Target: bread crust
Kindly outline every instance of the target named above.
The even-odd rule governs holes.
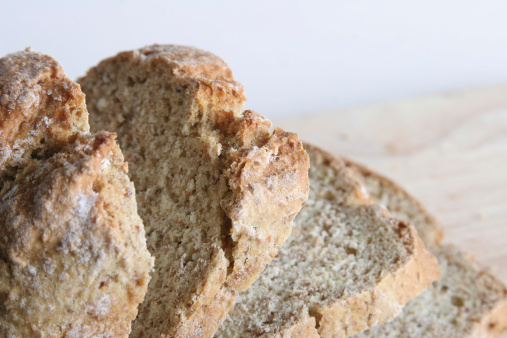
[[[284,338],[301,337],[316,338],[320,337],[319,333],[316,327],[316,322],[315,317],[309,316],[306,312],[297,323],[279,333],[276,333],[271,335],[267,335],[267,337],[274,338]]]
[[[222,240],[209,246],[209,257],[205,268],[195,280],[191,291],[182,293],[176,289],[172,294],[178,294],[177,313],[169,315],[170,323],[151,325],[147,323],[165,315],[152,315],[149,305],[143,306],[134,326],[140,328],[134,335],[144,332],[143,325],[152,326],[155,334],[172,334],[183,328],[188,334],[194,325],[195,312],[212,305],[217,294],[224,286],[229,293],[246,289],[274,256],[291,231],[292,222],[308,194],[308,174],[309,160],[297,135],[277,129],[270,134],[270,122],[253,111],[242,111],[245,98],[243,87],[233,79],[232,73],[223,60],[210,53],[192,47],[155,45],[128,52],[124,52],[103,61],[79,81],[87,95],[92,127],[110,129],[118,132],[120,141],[132,168],[133,179],[137,186],[141,217],[147,218],[149,206],[151,202],[150,183],[140,184],[136,175],[150,160],[162,156],[130,151],[126,144],[133,133],[140,144],[150,137],[143,132],[130,131],[146,124],[148,119],[164,126],[160,133],[169,133],[173,144],[186,142],[194,147],[183,148],[184,160],[191,166],[215,166],[212,171],[221,173],[216,181],[225,180],[227,191],[218,193],[217,198],[225,220],[220,229],[210,230],[206,237],[214,239],[219,231]],[[163,266],[159,265],[160,272],[155,273],[150,289],[156,290],[173,285],[162,285]],[[151,87],[142,87],[151,81],[164,90],[156,100],[150,95]],[[150,97],[146,101],[130,103],[129,96],[121,93],[131,91],[133,95]],[[223,313],[215,318],[222,318],[229,309],[229,303],[212,308]],[[210,336],[214,324],[210,322],[210,328],[199,327],[200,336]],[[163,301],[149,294],[146,303]],[[150,243],[155,253],[161,252],[155,243]],[[195,225],[204,229],[206,225],[204,221]],[[128,74],[131,78],[124,79],[120,74]],[[150,223],[146,222],[149,236]],[[108,100],[114,94],[116,100]],[[193,210],[202,214],[207,211]]]
[[[233,306],[236,298],[234,292],[224,286],[222,286],[219,291],[215,294],[214,298],[208,303],[195,310],[188,319],[180,326],[179,326],[173,336],[181,338],[196,336],[197,337],[212,337],[225,318],[228,312]]]
[[[229,181],[230,186],[234,192],[231,205],[226,205],[224,209],[232,221],[231,237],[235,244],[233,250],[234,264],[232,272],[228,276],[226,282],[228,287],[237,291],[245,290],[252,284],[268,262],[274,258],[279,248],[291,232],[292,222],[308,194],[307,169],[309,165],[309,161],[296,134],[286,132],[280,129],[275,129],[269,141],[261,148],[251,150],[246,154],[234,161]],[[261,187],[252,192],[252,186]],[[252,235],[252,228],[256,230]],[[295,186],[293,180],[298,182]]]
[[[83,95],[76,84],[67,79],[58,63],[48,56],[28,50],[0,59],[0,86],[2,101],[0,105],[0,153],[4,154],[0,167],[0,336],[43,337],[101,336],[108,337],[127,337],[130,332],[131,322],[137,315],[137,307],[145,295],[153,262],[146,247],[143,224],[136,211],[133,186],[126,175],[127,167],[113,134],[104,131],[94,135],[88,133],[87,116]]]
[[[499,300],[495,307],[480,320],[475,326],[470,337],[482,337],[486,338],[489,337],[494,338],[499,336],[507,331],[507,287],[504,291],[503,299]]]
[[[79,85],[67,78],[61,66],[50,56],[27,49],[27,50],[7,55],[0,59],[0,168],[19,164],[23,156],[32,151],[42,142],[48,147],[65,144],[76,131],[89,132],[88,117],[84,101],[84,96],[80,89]],[[46,111],[51,111],[53,115],[48,115]]]

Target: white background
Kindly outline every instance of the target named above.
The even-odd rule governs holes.
[[[121,50],[131,49],[154,43],[173,43],[194,45],[211,51],[225,59],[234,71],[235,77],[245,85],[248,99],[247,106],[271,118],[303,114],[394,99],[507,82],[507,1],[435,0],[415,1],[403,0],[275,1],[96,1],[13,1],[0,1],[0,56],[29,46],[53,56],[61,62],[70,77],[75,79],[101,59],[115,54]]]

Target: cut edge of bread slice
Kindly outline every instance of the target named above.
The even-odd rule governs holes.
[[[243,111],[244,94],[242,85],[234,80],[231,71],[223,60],[208,52],[192,47],[169,45],[154,45],[120,54],[101,62],[78,81],[86,94],[92,130],[106,129],[115,131],[131,169],[130,173],[136,187],[140,215],[145,222],[149,247],[156,258],[155,272],[146,299],[134,324],[134,336],[165,334],[175,336],[201,335],[208,336],[214,332],[232,305],[236,292],[246,289],[274,256],[291,231],[293,220],[308,194],[308,158],[296,134],[277,129],[270,133],[270,121],[252,111]]]
[[[469,254],[451,245],[434,246],[431,251],[438,257],[443,275],[420,295],[407,303],[400,315],[392,321],[381,326],[372,328],[353,337],[357,338],[376,337],[397,337],[402,336],[410,338],[423,337],[496,337],[507,331],[507,289],[501,281],[488,271],[477,264],[471,259]]]
[[[345,160],[347,165],[365,186],[369,194],[379,203],[383,204],[399,217],[412,221],[421,237],[425,239],[426,243],[439,260],[444,275],[430,286],[419,296],[407,303],[400,316],[391,322],[358,335],[356,337],[397,337],[401,335],[408,337],[434,336],[479,337],[495,337],[507,331],[507,288],[502,281],[474,262],[470,255],[451,245],[440,245],[442,230],[438,222],[419,201],[391,180],[351,160]]]
[[[287,337],[303,333],[310,337],[347,337],[375,325],[381,325],[397,316],[406,302],[419,294],[432,282],[440,276],[438,264],[434,256],[427,251],[412,225],[391,216],[386,209],[374,203],[365,192],[364,188],[340,159],[336,158],[313,146],[304,145],[311,159],[310,176],[310,196],[295,220],[293,232],[278,254],[249,289],[239,294],[237,302],[226,320],[217,333],[216,337],[240,337],[244,336]]]

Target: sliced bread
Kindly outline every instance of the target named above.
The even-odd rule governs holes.
[[[376,325],[381,325],[397,316],[406,302],[417,295],[441,274],[436,259],[425,250],[412,225],[390,215],[386,210],[369,199],[364,188],[340,159],[335,158],[314,147],[304,146],[311,158],[310,179],[310,196],[295,220],[293,232],[278,254],[249,289],[239,294],[236,304],[215,337],[346,337]]]
[[[439,246],[443,232],[433,216],[428,213],[421,203],[392,181],[354,162],[347,160],[346,164],[365,185],[371,196],[379,203],[383,204],[399,217],[413,221],[418,232],[438,259],[443,275],[416,298],[408,302],[401,315],[389,323],[382,326],[373,328],[356,337],[495,337],[507,330],[507,289],[503,283],[490,273],[473,262],[469,255],[450,245]]]
[[[146,293],[153,261],[147,249],[143,224],[137,213],[133,185],[128,179],[122,154],[115,142],[115,134],[104,132],[93,135],[88,133],[88,116],[79,86],[68,79],[59,64],[49,56],[27,50],[0,58],[0,337],[127,337],[131,330],[131,321],[137,316],[137,308]]]
[[[308,157],[296,135],[279,129],[269,132],[270,122],[255,112],[242,110],[245,98],[243,88],[233,77],[225,62],[212,54],[195,48],[171,45],[163,46],[156,45],[137,50],[121,53],[100,63],[79,80],[86,95],[93,130],[105,129],[115,131],[131,169],[131,176],[136,186],[139,212],[146,225],[148,246],[156,259],[155,273],[133,329],[133,337],[169,336],[173,337],[212,336],[234,301],[235,292],[248,288],[265,266],[275,255],[291,231],[293,219],[308,196]]]

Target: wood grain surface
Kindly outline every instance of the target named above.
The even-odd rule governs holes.
[[[445,94],[428,97],[390,102],[358,108],[317,113],[313,115],[272,121],[275,125],[299,133],[302,140],[309,142],[337,155],[342,155],[361,163],[396,181],[421,200],[442,223],[445,233],[445,241],[456,244],[472,253],[478,262],[487,267],[507,283],[507,85]]]

